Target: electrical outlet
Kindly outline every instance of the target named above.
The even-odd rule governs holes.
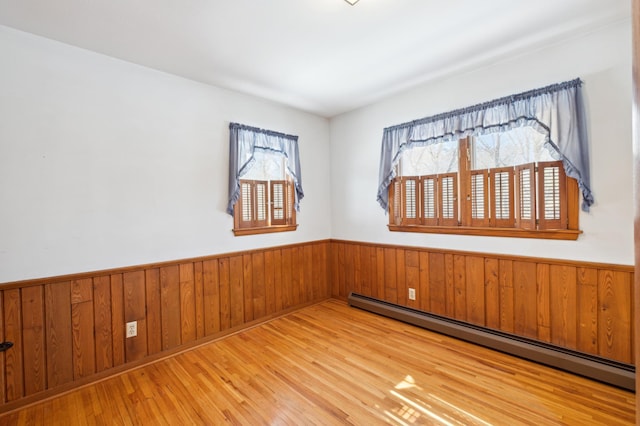
[[[408,291],[408,296],[409,300],[416,300],[416,293],[414,288],[409,288]]]
[[[137,335],[137,321],[132,321],[134,322],[130,322],[126,323],[126,338],[136,337]]]

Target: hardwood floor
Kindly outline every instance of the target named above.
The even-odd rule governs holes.
[[[635,394],[626,391],[529,362],[353,308],[340,301],[329,300],[195,349],[0,417],[0,424],[106,425],[195,424],[283,425],[374,424],[416,425],[421,424],[468,425],[616,425],[635,424]]]

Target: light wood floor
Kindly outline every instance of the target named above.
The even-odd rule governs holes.
[[[460,425],[554,425],[618,425],[634,423],[635,394],[492,351],[353,308],[331,299],[221,340],[1,417],[0,424],[79,424],[138,425],[161,424],[180,425],[203,424],[275,425],[382,424],[410,425],[427,424]]]

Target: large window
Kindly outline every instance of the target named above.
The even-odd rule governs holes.
[[[238,236],[262,233],[292,231],[297,228],[296,215],[299,200],[303,197],[297,142],[297,137],[237,124],[230,123],[230,165],[228,213],[234,217],[234,234]]]
[[[380,206],[389,213],[389,228],[393,231],[405,231],[568,239],[578,239],[579,198],[582,194],[582,209],[587,212],[594,201],[590,188],[589,157],[585,113],[582,103],[581,80],[575,79],[484,103],[386,128],[383,135],[377,197]]]
[[[578,236],[578,193],[575,179],[567,178],[561,161],[556,161],[544,146],[545,138],[529,126],[506,131],[424,145],[417,145],[402,152],[395,171],[396,176],[389,188],[389,228],[394,231],[405,231],[447,233],[464,233],[477,235],[534,236],[544,238],[573,238]]]

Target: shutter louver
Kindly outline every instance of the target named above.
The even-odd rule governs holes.
[[[253,219],[253,214],[252,191],[252,184],[249,182],[241,182],[241,222],[251,222]]]
[[[419,179],[416,177],[407,177],[401,179],[402,185],[402,191],[404,202],[403,220],[403,224],[419,224],[419,206],[418,195],[419,197],[418,185]]]
[[[445,226],[458,226],[457,186],[457,174],[453,173],[451,174],[438,175],[439,183],[439,219],[439,224]]]
[[[521,228],[526,229],[536,229],[536,202],[535,179],[535,163],[528,164],[516,167],[516,215],[516,225]]]
[[[426,176],[421,179],[422,185],[422,201],[423,199],[422,214],[423,224],[431,226],[437,225],[437,176]]]
[[[514,227],[515,224],[514,211],[513,168],[496,168],[489,171],[492,180],[491,189],[491,203],[492,225],[496,227]]]
[[[255,219],[254,226],[267,226],[267,182],[255,182]]]
[[[271,181],[271,225],[286,225],[286,218],[285,209],[286,205],[285,201],[285,197],[286,181]]]
[[[487,170],[471,171],[471,174],[471,220],[471,226],[488,226],[489,222],[488,213],[488,198],[487,194],[488,186],[488,175]]]
[[[554,162],[542,162],[538,164],[538,189],[539,211],[539,229],[567,229],[566,186],[566,178],[563,166],[559,160]]]

